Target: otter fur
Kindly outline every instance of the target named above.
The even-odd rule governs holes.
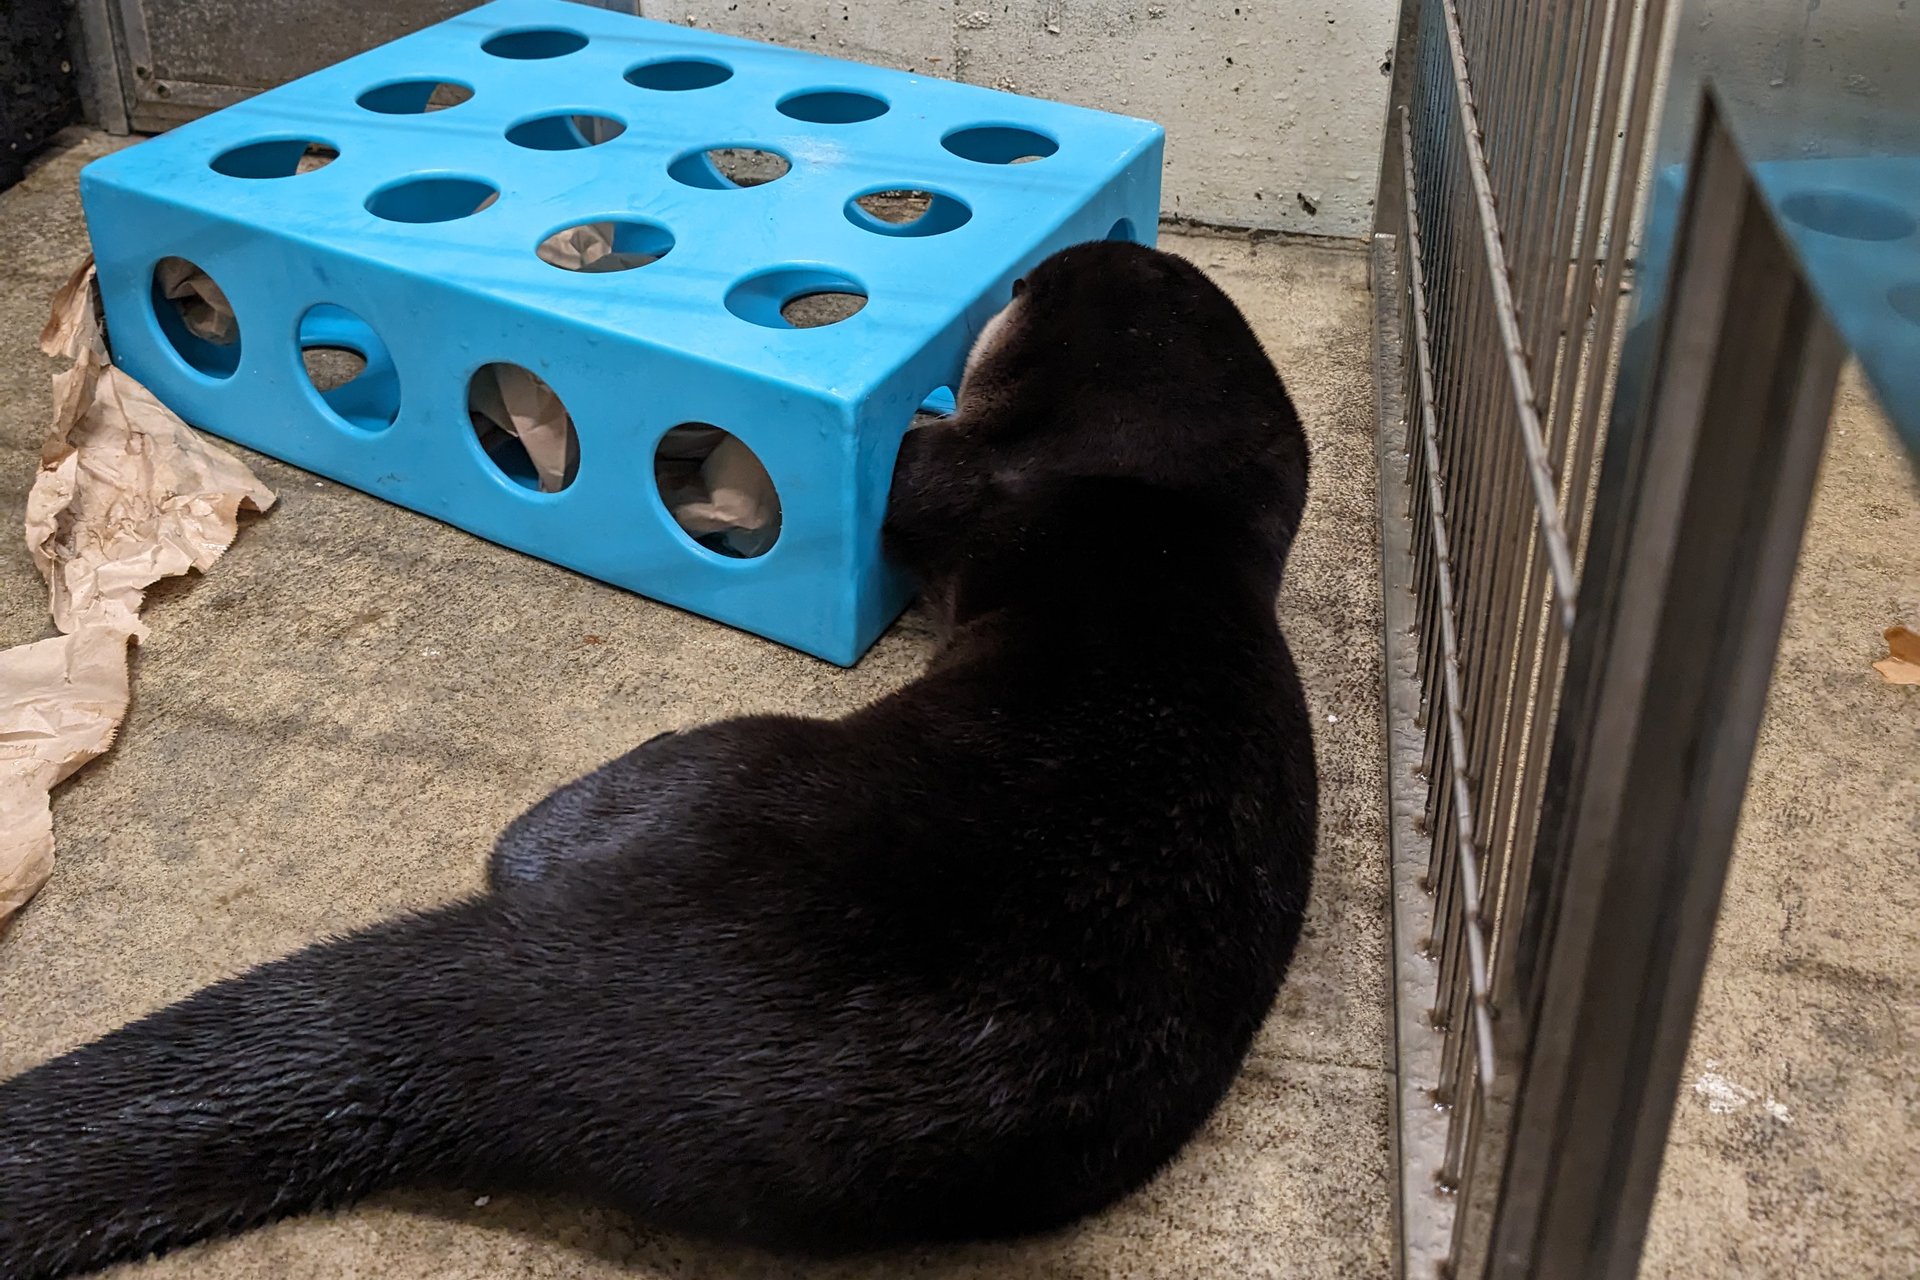
[[[942,638],[923,676],[842,720],[757,715],[659,736],[541,800],[499,838],[485,891],[263,964],[0,1084],[0,1277],[52,1280],[414,1183],[591,1196],[656,1228],[806,1254],[1038,1233],[1098,1210],[1145,1183],[1182,1148],[1227,1090],[1275,996],[1301,928],[1316,841],[1316,772],[1304,693],[1276,619],[1275,596],[1306,497],[1308,446],[1283,384],[1235,306],[1190,263],[1140,246],[1098,242],[1061,251],[1035,268],[975,345],[953,416],[904,437],[882,537],[890,556],[920,582]]]

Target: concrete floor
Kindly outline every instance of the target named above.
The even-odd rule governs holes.
[[[543,792],[657,731],[748,710],[836,714],[909,679],[927,654],[927,632],[910,614],[850,673],[495,547],[269,460],[250,458],[283,502],[249,523],[210,576],[159,585],[144,615],[155,633],[136,655],[133,705],[118,746],[55,794],[60,861],[53,879],[0,945],[0,1075],[11,1074],[220,977],[321,936],[473,890],[494,832]],[[1281,607],[1315,706],[1323,785],[1321,870],[1304,943],[1278,1006],[1233,1094],[1188,1153],[1152,1187],[1101,1218],[1050,1240],[812,1268],[684,1243],[578,1205],[446,1193],[391,1196],[349,1213],[298,1220],[124,1273],[205,1280],[269,1277],[1048,1277],[1384,1276],[1391,1268],[1388,1035],[1372,409],[1364,261],[1357,253],[1202,239],[1176,240],[1246,306],[1303,408],[1317,452],[1313,496]],[[0,198],[0,255],[9,275],[0,303],[0,512],[19,513],[48,412],[47,362],[32,347],[50,295],[85,247],[73,177],[103,142],[87,138]],[[42,587],[17,537],[0,539],[0,645],[46,635]]]

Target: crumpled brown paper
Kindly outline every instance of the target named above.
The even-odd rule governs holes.
[[[27,504],[26,534],[29,551],[50,586],[53,621],[67,633],[89,624],[109,625],[140,638],[147,633],[137,616],[146,587],[160,578],[209,567],[234,538],[240,506],[266,511],[275,497],[239,460],[207,443],[136,381],[110,363],[95,303],[90,261],[56,297],[57,310],[41,338],[46,354],[71,356],[73,367],[54,377],[54,419]]]
[[[64,635],[0,652],[0,926],[37,890],[52,868],[53,843],[47,791],[110,746],[128,701],[126,641],[148,634],[138,615],[146,587],[159,578],[210,567],[235,536],[240,506],[266,511],[275,497],[242,462],[207,443],[110,361],[98,312],[90,257],[58,293],[40,344],[46,353],[72,357],[72,367],[54,377],[54,417],[26,507],[28,549],[49,585],[52,618]],[[223,307],[195,288],[187,289],[213,313]]]
[[[615,227],[611,221],[575,225],[555,233],[538,245],[536,252],[543,261],[568,270],[589,273],[618,272],[644,266],[658,259],[658,254],[616,251],[614,239]]]
[[[233,308],[223,292],[211,277],[188,261],[177,257],[161,259],[155,269],[156,282],[165,298],[175,301],[185,327],[197,337],[219,345],[229,345],[235,340],[237,329]]]
[[[1904,626],[1897,625],[1885,630],[1884,637],[1889,651],[1888,656],[1873,663],[1873,668],[1889,683],[1907,685],[1920,684],[1920,635]]]
[[[34,894],[52,871],[54,845],[48,791],[111,745],[128,702],[127,634],[102,625],[0,652],[0,926]]]
[[[682,528],[697,541],[716,551],[743,558],[760,555],[770,549],[780,530],[780,510],[777,494],[765,467],[746,445],[718,427],[685,424],[666,433],[657,449],[655,463],[656,480],[664,502]]]
[[[578,462],[577,441],[569,415],[557,394],[540,378],[519,366],[497,363],[484,366],[474,377],[469,388],[469,416],[485,450],[493,455],[508,438],[517,438],[533,465],[541,492],[557,492],[571,482]]]

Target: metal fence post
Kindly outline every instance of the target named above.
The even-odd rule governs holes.
[[[1517,957],[1519,1021],[1529,1029],[1485,1275],[1500,1277],[1631,1277],[1636,1271],[1843,351],[1761,199],[1732,137],[1710,99],[1703,112],[1660,333],[1643,403],[1617,419],[1608,441],[1541,815],[1540,860],[1528,896]],[[1480,1274],[1465,1258],[1460,1275]]]

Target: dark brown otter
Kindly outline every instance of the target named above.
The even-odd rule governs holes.
[[[1273,999],[1300,930],[1315,843],[1316,779],[1308,715],[1273,603],[1306,494],[1307,446],[1283,386],[1233,304],[1187,262],[1134,245],[1071,248],[1040,265],[977,347],[953,419],[909,434],[901,450],[884,538],[938,604],[946,635],[927,674],[841,721],[751,717],[657,738],[541,801],[501,837],[485,893],[314,947],[220,984],[0,1085],[0,1275],[19,1280],[69,1275],[420,1180],[579,1194],[614,1203],[656,1227],[807,1252],[1030,1233],[1099,1209],[1147,1181],[1199,1127],[1226,1090]]]

